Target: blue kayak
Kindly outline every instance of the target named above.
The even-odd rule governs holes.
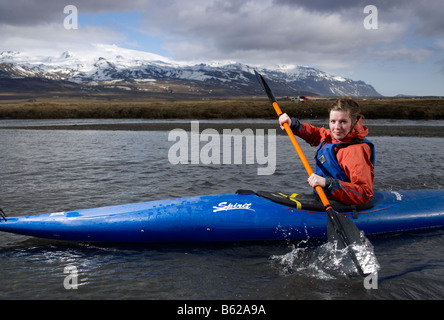
[[[37,215],[1,218],[0,231],[42,238],[73,241],[125,242],[153,243],[174,242],[261,241],[311,239],[326,238],[327,215],[321,204],[312,195],[297,197],[279,193],[240,190],[231,194],[209,195],[146,202]],[[409,190],[399,191],[376,192],[371,204],[361,207],[351,207],[332,202],[334,209],[349,217],[357,227],[368,235],[442,227],[444,226],[444,190]]]

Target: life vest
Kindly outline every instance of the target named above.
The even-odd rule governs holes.
[[[375,164],[375,147],[372,142],[365,138],[364,140],[357,140],[353,142],[345,143],[326,143],[326,140],[323,140],[317,148],[317,152],[315,157],[316,161],[316,174],[325,177],[329,176],[342,181],[346,182],[350,182],[349,178],[342,169],[339,164],[336,155],[337,149],[347,147],[354,144],[366,143],[370,146],[371,150],[371,161],[374,166]]]

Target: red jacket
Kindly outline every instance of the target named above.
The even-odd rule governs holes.
[[[344,148],[339,148],[336,154],[339,165],[351,181],[347,182],[331,178],[332,182],[326,191],[329,198],[339,201],[345,204],[351,204],[358,205],[368,203],[374,196],[373,190],[374,176],[374,168],[371,159],[371,147],[366,143],[354,144]],[[318,146],[325,138],[327,143],[351,142],[357,139],[363,140],[368,135],[368,128],[362,125],[362,118],[356,124],[351,132],[341,141],[334,139],[329,129],[316,127],[306,123],[302,123],[293,132],[312,146]]]

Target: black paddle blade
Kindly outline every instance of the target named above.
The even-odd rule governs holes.
[[[337,242],[337,249],[341,250],[345,249],[355,265],[360,275],[364,276],[379,271],[379,264],[374,253],[373,247],[370,242],[365,236],[350,219],[331,208],[328,211],[327,235],[329,242]]]
[[[262,75],[260,74],[255,70],[254,70],[256,77],[258,80],[258,81],[266,93],[269,99],[272,103],[276,102],[276,99],[271,89],[266,82]]]

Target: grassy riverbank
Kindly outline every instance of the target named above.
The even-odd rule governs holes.
[[[267,119],[276,117],[274,110],[268,101],[254,99],[246,100],[183,101],[112,101],[77,99],[59,101],[59,99],[49,99],[45,101],[13,103],[0,103],[0,119],[65,119],[88,118],[132,118],[155,119],[229,119],[258,118]],[[439,120],[444,119],[444,99],[383,99],[379,100],[359,100],[363,114],[368,119],[384,119]],[[281,109],[293,116],[301,118],[328,118],[328,109],[333,102],[328,100],[311,100],[303,102],[279,101]]]

